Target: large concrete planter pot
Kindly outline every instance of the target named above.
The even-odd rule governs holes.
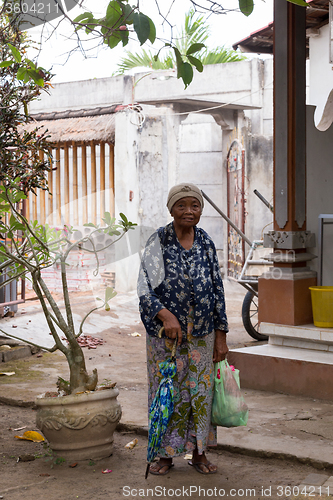
[[[121,407],[116,398],[120,392],[117,388],[89,392],[88,393],[51,398],[38,397],[36,400],[37,410],[36,424],[44,435],[49,443],[51,449],[60,457],[70,460],[101,459],[111,455],[113,446],[113,434],[121,416]]]

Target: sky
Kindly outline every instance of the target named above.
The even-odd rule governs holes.
[[[71,31],[66,23],[61,23],[58,27],[57,22],[45,24],[42,33],[41,28],[29,29],[29,34],[37,43],[43,38],[42,47],[38,55],[38,64],[54,73],[53,83],[96,78],[110,77],[117,69],[117,64],[125,54],[125,50],[129,50],[133,52],[140,50],[139,44],[132,40],[125,49],[118,47],[112,50],[105,46],[96,48],[95,41],[85,46],[85,55],[79,51],[68,54],[77,44],[69,39]],[[273,0],[255,0],[255,6],[253,12],[248,18],[239,12],[230,12],[226,14],[213,14],[207,19],[211,29],[211,37],[209,41],[210,48],[220,45],[231,47],[231,45],[271,22],[273,18]],[[189,0],[158,0],[160,6],[163,10],[164,15],[171,9],[168,15],[168,19],[173,26],[181,26],[184,19],[184,15],[190,8],[192,4]],[[170,40],[170,26],[166,23],[162,24],[163,19],[159,16],[156,6],[156,0],[140,0],[140,10],[152,18],[157,28],[157,35],[164,39]],[[103,15],[108,4],[108,0],[86,0],[82,3],[87,10],[91,10],[97,17]],[[220,0],[225,8],[233,8],[238,5],[238,0]],[[78,7],[71,10],[68,15],[73,19],[83,11]],[[160,42],[156,42],[152,48],[158,50]],[[199,0],[201,4],[208,4],[208,0]],[[29,55],[32,56],[37,55],[36,50]],[[45,39],[52,33],[49,40]]]

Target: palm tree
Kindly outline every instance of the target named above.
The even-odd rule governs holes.
[[[192,8],[185,16],[185,22],[180,31],[174,39],[174,46],[179,50],[180,54],[185,55],[188,49],[192,44],[197,43],[205,44],[210,35],[210,29],[203,16],[198,16]],[[142,49],[140,52],[134,53],[127,51],[125,57],[121,59],[116,74],[123,74],[127,71],[137,67],[147,67],[153,70],[177,68],[174,50],[169,50],[165,53],[163,59],[156,56],[149,50]],[[240,61],[246,59],[246,57],[230,48],[223,46],[219,46],[212,50],[204,47],[200,52],[196,53],[195,57],[200,60],[203,65]]]

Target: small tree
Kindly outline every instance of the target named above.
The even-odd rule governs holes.
[[[43,90],[47,90],[50,85],[51,74],[44,69],[36,66],[33,62],[24,56],[30,43],[26,35],[19,30],[19,19],[10,18],[2,13],[0,20],[0,151],[0,272],[6,277],[0,285],[0,289],[21,278],[31,279],[33,288],[41,304],[49,328],[54,340],[54,346],[50,348],[29,341],[25,342],[51,352],[59,350],[67,357],[70,374],[69,387],[65,387],[68,393],[95,389],[97,382],[97,369],[88,375],[82,350],[78,342],[78,337],[82,334],[85,321],[92,312],[103,307],[109,311],[108,301],[116,294],[111,287],[106,288],[104,300],[100,299],[101,305],[89,311],[83,319],[77,332],[75,330],[67,283],[67,272],[66,259],[71,251],[78,248],[95,254],[98,273],[98,252],[95,247],[94,236],[101,232],[117,238],[99,251],[105,250],[135,225],[122,214],[118,225],[109,213],[105,213],[103,227],[87,224],[91,229],[91,233],[74,242],[70,240],[75,230],[66,226],[63,232],[37,222],[29,222],[20,210],[20,206],[30,192],[36,193],[37,188],[47,190],[47,173],[53,168],[50,148],[51,144],[47,140],[47,131],[41,134],[37,127],[31,132],[24,131],[24,124],[31,122],[28,110],[28,104],[39,97]],[[42,277],[42,271],[56,263],[60,263],[65,314],[62,313]],[[21,340],[19,337],[3,332],[10,337]],[[65,337],[65,342],[60,338],[61,332]]]
[[[42,225],[35,221],[30,223],[21,213],[17,206],[27,197],[19,187],[20,183],[19,178],[5,186],[0,186],[0,272],[6,270],[6,280],[0,285],[0,289],[13,281],[23,277],[31,279],[33,288],[40,302],[49,328],[54,340],[54,346],[50,348],[28,341],[24,341],[29,344],[43,349],[49,352],[59,350],[66,356],[70,373],[70,380],[67,392],[72,393],[95,389],[98,377],[96,368],[91,375],[87,373],[83,351],[78,342],[78,338],[83,332],[84,323],[92,312],[102,308],[110,311],[109,302],[117,293],[111,288],[106,287],[104,299],[97,299],[102,303],[88,312],[83,319],[77,331],[75,329],[67,282],[67,269],[66,260],[70,252],[77,248],[94,254],[96,258],[96,267],[95,274],[98,274],[98,252],[104,251],[125,235],[125,233],[136,225],[127,220],[124,214],[120,214],[120,220],[118,224],[107,211],[103,219],[104,223],[103,227],[88,223],[84,225],[91,228],[91,233],[73,242],[71,238],[75,230],[66,226],[64,231],[59,231],[46,225]],[[62,294],[66,312],[62,313],[46,284],[42,276],[42,271],[55,263],[60,263],[62,284]],[[102,233],[117,238],[102,248],[96,250],[94,236]],[[14,339],[21,339],[0,329],[4,333]],[[67,342],[63,343],[60,332],[64,335]]]

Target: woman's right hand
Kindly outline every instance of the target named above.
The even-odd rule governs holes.
[[[177,344],[180,345],[182,341],[182,333],[180,324],[176,316],[167,309],[163,308],[157,314],[157,316],[163,323],[164,328],[166,336],[171,339],[177,339]]]

